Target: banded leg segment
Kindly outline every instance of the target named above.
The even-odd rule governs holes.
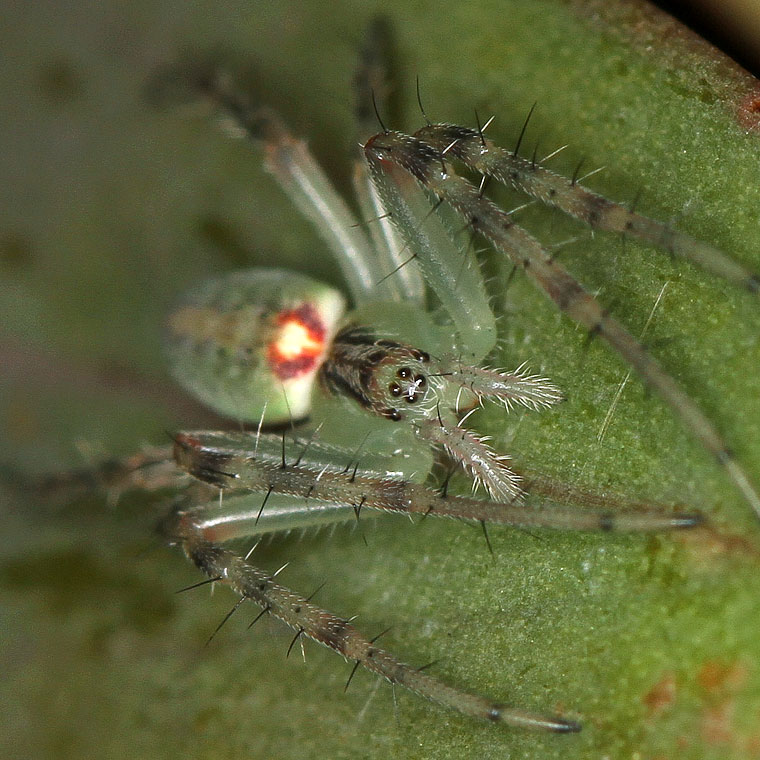
[[[181,492],[193,484],[200,485],[177,468],[171,445],[147,447],[128,457],[103,461],[93,466],[47,476],[39,480],[13,476],[12,480],[18,480],[20,486],[54,500],[69,501],[94,491],[105,491],[110,501],[116,502],[122,494],[135,490],[151,492],[163,490]]]
[[[656,390],[691,432],[715,458],[755,512],[760,518],[760,495],[726,443],[713,424],[675,381],[627,330],[619,323],[530,235],[516,225],[508,214],[484,197],[475,186],[459,176],[446,164],[440,151],[419,139],[395,132],[377,134],[365,145],[365,154],[377,175],[403,168],[440,199],[448,203],[466,220],[473,230],[481,234],[512,259],[515,264],[525,270],[556,304],[558,308],[584,327],[592,334],[599,335],[636,371],[647,385]],[[407,184],[397,186],[397,193],[413,191]]]
[[[234,134],[247,137],[264,149],[264,167],[274,177],[291,200],[312,223],[319,234],[331,250],[342,272],[355,303],[360,303],[367,299],[401,300],[398,289],[384,282],[388,266],[377,263],[369,240],[344,201],[307,148],[305,142],[292,136],[278,115],[271,109],[252,103],[246,95],[234,87],[229,76],[217,67],[181,65],[159,73],[151,84],[150,95],[157,103],[205,98],[230,120]]]
[[[722,251],[675,229],[666,224],[641,215],[582,186],[575,181],[547,169],[537,162],[495,145],[483,135],[482,131],[449,124],[436,124],[427,126],[416,132],[415,136],[453,159],[459,160],[469,168],[495,179],[561,210],[596,229],[611,231],[637,238],[690,261],[740,287],[754,293],[760,292],[760,276],[733,260]]]
[[[181,545],[188,557],[208,576],[228,585],[244,599],[251,600],[301,634],[330,648],[348,660],[353,660],[369,671],[429,699],[469,716],[517,727],[564,733],[580,731],[580,723],[557,716],[545,715],[507,706],[449,685],[420,669],[404,663],[363,635],[347,620],[320,608],[301,596],[276,582],[272,576],[257,568],[230,550],[204,539],[190,513],[176,511],[161,525],[168,542]]]
[[[438,516],[528,528],[615,532],[647,532],[696,527],[704,521],[701,513],[670,514],[659,509],[645,509],[617,512],[560,507],[545,508],[529,501],[490,501],[461,496],[452,496],[401,478],[354,466],[345,466],[345,452],[340,452],[342,461],[332,464],[317,449],[313,463],[301,457],[303,443],[288,441],[278,436],[262,435],[257,440],[255,449],[251,448],[252,438],[244,434],[206,432],[179,433],[175,440],[175,458],[182,469],[202,481],[223,488],[254,491],[264,494],[284,494],[302,498],[308,502],[342,505],[358,510],[368,508],[391,512]],[[236,516],[237,528],[228,523],[224,529],[246,535],[246,520],[255,525],[261,511],[253,507],[247,516],[243,511]],[[204,538],[216,540],[216,520]]]
[[[383,286],[396,292],[397,300],[411,302],[423,308],[426,304],[425,283],[417,263],[385,211],[369,173],[369,167],[357,150],[353,171],[353,183],[363,222],[374,246],[378,269],[385,269]],[[359,64],[354,80],[356,124],[358,128],[357,141],[361,146],[377,129],[377,118],[372,107],[374,103],[381,112],[386,112],[388,97],[391,93],[390,70],[391,49],[393,45],[392,36],[387,20],[382,17],[375,17],[368,26],[360,55]]]

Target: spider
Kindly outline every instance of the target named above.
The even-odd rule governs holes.
[[[294,272],[257,268],[210,281],[187,294],[167,319],[166,347],[175,378],[220,413],[255,426],[255,432],[186,431],[175,435],[173,454],[179,474],[160,447],[128,462],[121,475],[147,486],[201,481],[220,494],[197,505],[178,504],[160,526],[165,539],[180,546],[211,582],[230,585],[240,596],[231,613],[249,600],[295,629],[292,646],[302,637],[312,638],[378,675],[465,714],[497,723],[564,733],[580,730],[579,722],[562,716],[529,712],[448,685],[423,670],[401,662],[352,625],[293,592],[251,563],[255,547],[242,555],[222,545],[231,539],[351,519],[370,509],[530,527],[608,531],[654,531],[693,527],[703,521],[699,513],[677,514],[638,505],[587,492],[513,470],[507,458],[465,424],[471,410],[490,400],[539,412],[560,402],[563,394],[551,381],[519,367],[507,373],[485,365],[497,337],[496,323],[474,252],[451,235],[463,223],[440,202],[448,202],[466,223],[535,274],[561,308],[614,345],[685,420],[733,476],[738,468],[708,421],[638,343],[625,333],[533,240],[484,197],[483,190],[458,178],[450,162],[457,160],[486,175],[526,185],[531,177],[553,205],[579,205],[589,223],[661,241],[670,250],[696,259],[752,290],[757,279],[711,249],[583,190],[577,182],[546,173],[535,161],[501,152],[485,138],[486,125],[474,129],[430,124],[412,138],[384,129],[364,144],[365,161],[355,164],[355,186],[364,224],[358,223],[302,143],[292,137],[275,112],[249,103],[224,74],[207,68],[182,66],[156,78],[165,99],[202,95],[223,112],[234,130],[261,145],[267,167],[325,240],[342,269],[352,308],[338,291]],[[451,495],[447,477],[438,489],[424,485],[436,453],[442,451],[484,489],[489,499]],[[383,91],[370,56],[365,60],[362,93]],[[264,431],[277,424],[284,428],[278,435]],[[433,204],[420,185],[437,197]],[[494,156],[496,164],[478,162]]]

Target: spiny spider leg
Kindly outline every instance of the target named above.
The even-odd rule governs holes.
[[[616,320],[530,235],[515,224],[509,215],[480,193],[477,187],[455,173],[440,150],[415,137],[390,131],[377,134],[366,143],[365,152],[389,213],[402,217],[409,202],[419,203],[419,183],[456,210],[476,232],[484,236],[528,273],[561,310],[588,330],[606,340],[671,407],[686,427],[715,458],[760,518],[760,496],[744,470],[713,424],[676,382],[626,329]],[[399,228],[406,236],[408,228],[402,223]],[[398,173],[401,169],[408,179]]]
[[[570,509],[542,509],[521,504],[491,502],[447,495],[388,474],[376,462],[371,469],[344,466],[347,451],[310,440],[308,457],[303,454],[305,442],[274,435],[259,435],[255,441],[248,434],[189,432],[176,435],[174,452],[178,465],[189,474],[222,489],[246,490],[297,497],[302,503],[292,509],[289,523],[278,513],[268,529],[291,528],[299,521],[308,526],[343,519],[358,504],[379,510],[434,515],[523,526],[586,530],[645,531],[694,527],[703,521],[699,513],[675,515],[652,509],[623,513],[581,511]],[[464,714],[517,727],[559,732],[580,731],[580,723],[560,717],[538,714],[504,705],[449,685],[419,669],[405,664],[361,634],[348,620],[333,615],[274,581],[274,577],[253,566],[247,559],[221,546],[219,542],[263,532],[259,505],[234,496],[226,503],[216,501],[190,509],[177,509],[161,524],[162,533],[170,543],[181,545],[188,557],[210,578],[233,587],[243,601],[248,598],[298,632],[326,646],[373,673]]]
[[[419,484],[366,467],[347,469],[343,463],[350,454],[335,447],[328,447],[312,442],[309,459],[297,463],[304,441],[287,441],[278,435],[260,435],[254,449],[251,435],[222,432],[194,431],[176,435],[174,454],[179,467],[201,481],[226,489],[282,494],[334,505],[356,505],[384,511],[439,516],[529,528],[541,527],[562,530],[621,532],[646,532],[695,527],[704,521],[700,513],[669,514],[659,509],[646,509],[624,512],[581,510],[570,507],[543,508],[515,500],[500,502],[444,494]],[[229,518],[224,527],[226,541],[236,529],[232,523],[240,521],[240,531],[248,535],[250,518],[241,512],[239,517]],[[203,536],[207,540],[218,541],[216,518]]]
[[[393,86],[389,79],[388,65],[393,39],[388,20],[382,17],[375,17],[369,24],[360,53],[360,63],[354,79],[355,99],[354,108],[357,127],[357,148],[354,155],[353,185],[361,214],[361,218],[377,252],[378,268],[386,267],[382,281],[398,295],[398,300],[410,301],[423,307],[426,303],[426,291],[425,282],[412,254],[384,209],[370,175],[366,161],[358,148],[376,131],[377,119],[372,105],[380,102],[385,106]]]
[[[663,248],[669,253],[686,259],[753,293],[760,293],[760,277],[732,259],[722,251],[675,229],[666,224],[641,215],[619,203],[609,200],[571,180],[511,151],[495,145],[483,136],[483,131],[449,124],[433,124],[418,130],[414,136],[438,150],[446,152],[446,156],[460,161],[471,169],[515,188],[588,224],[593,228],[621,233]]]
[[[391,281],[381,282],[396,262],[376,257],[363,229],[359,228],[353,215],[302,140],[294,138],[278,115],[269,108],[251,103],[249,98],[232,84],[227,73],[213,65],[185,63],[159,71],[150,81],[147,90],[150,100],[160,105],[195,101],[203,97],[228,118],[223,123],[233,135],[247,137],[263,147],[265,168],[277,181],[288,196],[311,222],[324,241],[334,253],[353,299],[360,303],[368,294],[391,300],[400,300],[400,292]]]
[[[517,727],[564,733],[580,731],[580,724],[562,717],[545,715],[510,707],[448,685],[423,670],[404,663],[363,635],[347,620],[322,609],[275,581],[271,575],[257,568],[237,554],[203,538],[202,532],[191,515],[176,510],[163,524],[163,532],[168,541],[181,545],[187,555],[206,575],[230,586],[244,599],[249,599],[303,635],[334,650],[348,660],[353,660],[371,672],[431,700],[470,716]]]

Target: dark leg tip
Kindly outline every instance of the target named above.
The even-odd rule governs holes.
[[[610,532],[614,530],[615,526],[615,516],[610,513],[606,513],[599,516],[599,530],[603,532]]]
[[[558,733],[577,733],[582,730],[582,726],[579,722],[557,718],[555,724],[552,729],[553,732]]]
[[[679,515],[674,516],[672,520],[672,527],[676,529],[691,528],[701,526],[707,522],[706,518],[702,513],[696,512],[695,513]]]

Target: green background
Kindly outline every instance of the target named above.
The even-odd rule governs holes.
[[[199,577],[178,553],[158,546],[150,531],[162,506],[137,497],[115,504],[94,496],[66,506],[44,502],[30,489],[3,490],[0,567],[2,656],[0,750],[4,757],[249,757],[750,758],[760,756],[757,573],[760,527],[726,478],[660,402],[631,379],[601,444],[596,437],[626,367],[570,323],[521,275],[503,292],[508,267],[494,258],[489,265],[507,367],[528,360],[565,390],[569,401],[550,413],[504,415],[497,407],[480,414],[476,424],[522,464],[576,484],[700,509],[714,519],[715,531],[675,537],[617,537],[490,530],[495,556],[491,559],[477,530],[458,524],[384,519],[357,532],[275,540],[260,556],[266,568],[290,561],[282,582],[308,594],[326,580],[317,600],[373,635],[391,624],[384,645],[415,664],[438,659],[433,671],[456,684],[532,709],[561,710],[584,721],[581,735],[548,737],[480,724],[400,692],[395,716],[390,688],[359,672],[344,695],[350,665],[312,644],[284,659],[292,633],[272,620],[245,631],[254,609],[236,615],[207,649],[202,644],[235,600],[227,591],[172,594]],[[4,11],[0,182],[0,406],[2,461],[29,474],[61,470],[165,440],[163,430],[209,424],[209,416],[173,388],[162,362],[159,325],[175,295],[199,279],[253,262],[286,265],[334,282],[337,278],[316,237],[264,173],[249,145],[224,139],[199,113],[152,111],[141,100],[144,80],[160,63],[221,48],[249,57],[258,74],[257,90],[306,138],[339,186],[346,187],[353,145],[351,80],[359,44],[374,3],[161,2],[120,4],[46,3]],[[570,2],[384,2],[398,38],[400,128],[420,125],[413,84],[418,75],[431,119],[466,123],[494,113],[491,138],[511,146],[532,103],[539,102],[524,143],[526,155],[540,139],[539,155],[570,145],[550,166],[571,175],[581,157],[587,169],[607,167],[588,184],[627,203],[641,192],[638,208],[716,245],[758,270],[758,84],[634,3]],[[531,206],[519,219],[549,245],[577,237],[561,251],[562,260],[635,334],[640,332],[665,281],[669,284],[647,335],[652,351],[708,413],[760,482],[759,300],[660,252],[580,227],[555,213]]]

